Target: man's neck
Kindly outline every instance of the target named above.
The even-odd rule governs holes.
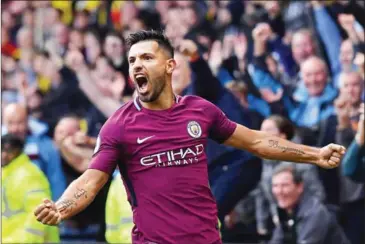
[[[358,113],[360,106],[361,102],[360,101],[352,104],[351,105],[349,109],[350,115],[351,116],[355,116],[359,114],[359,111]]]
[[[288,214],[288,216],[292,216],[294,211],[293,208],[288,208],[290,209],[286,209],[286,210]]]
[[[15,155],[14,156],[14,157],[10,159],[5,161],[4,163],[2,160],[1,165],[2,168],[7,166],[11,164],[11,163],[21,155],[22,155],[22,152],[21,151],[19,152]]]
[[[6,161],[7,162],[3,161],[1,163],[1,167],[3,168],[7,166],[7,164],[8,166],[10,162]]]
[[[147,103],[140,100],[142,106],[147,109],[152,110],[165,110],[170,108],[174,105],[175,101],[175,97],[173,93],[168,92],[164,92],[160,94],[160,95],[155,101],[151,102],[147,102]]]

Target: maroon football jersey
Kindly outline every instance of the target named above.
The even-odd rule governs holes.
[[[205,149],[208,137],[221,143],[230,137],[236,128],[236,123],[229,120],[221,110],[211,103],[197,96],[176,96],[175,104],[167,110],[150,110],[142,107],[138,98],[124,105],[111,116],[102,128],[100,132],[92,161],[89,168],[96,169],[112,174],[118,165],[132,208],[135,227],[132,232],[133,243],[205,243],[221,243],[218,228],[217,207],[209,185]]]

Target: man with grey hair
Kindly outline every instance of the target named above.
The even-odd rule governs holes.
[[[304,186],[302,175],[292,166],[288,165],[280,165],[275,170],[272,177],[272,192],[277,202],[279,215],[279,223],[274,231],[270,244],[305,243],[311,243],[315,244],[326,243],[338,243],[345,244],[349,243],[343,231],[337,222],[335,216],[317,199],[309,195],[303,194]]]
[[[355,123],[359,114],[358,112],[360,107],[361,101],[361,96],[363,92],[364,88],[363,80],[361,76],[358,72],[349,72],[347,73],[341,73],[339,79],[340,94],[339,95],[335,102],[337,126],[336,125],[337,133],[337,141],[341,141],[345,144],[349,144],[354,136],[354,132],[356,129]]]
[[[323,57],[327,56],[328,60],[328,66],[330,69],[329,75],[334,76],[341,70],[340,60],[338,59],[340,50],[341,40],[341,36],[337,26],[322,1],[310,1],[310,3],[301,3],[295,0],[284,12],[286,22],[293,16],[302,11],[313,14],[313,21],[311,21],[310,25],[295,25],[298,23],[294,23],[295,28],[289,27],[292,31],[293,35],[291,41],[290,46],[285,44],[284,41],[277,38],[271,38],[270,45],[274,51],[278,54],[284,67],[286,76],[282,82],[290,92],[301,93],[306,93],[303,84],[301,70],[299,70],[299,66],[309,57],[315,55]],[[319,34],[319,39],[315,39],[315,33]],[[321,41],[324,45],[319,45]],[[294,25],[291,22],[289,26]],[[302,7],[302,9],[298,9],[298,7]],[[311,26],[314,28],[307,28]]]
[[[300,135],[304,138],[304,143],[320,146],[330,142],[342,143],[342,145],[349,146],[355,134],[358,116],[358,111],[361,101],[361,95],[364,89],[363,80],[358,72],[346,72],[340,74],[339,89],[340,87],[339,95],[334,101],[334,105],[330,104],[334,111],[330,116],[320,121],[314,129],[308,130],[301,128],[298,130]],[[364,192],[364,187],[352,182],[339,174],[337,170],[324,171],[320,169],[319,170],[320,177],[324,185],[327,197],[326,199],[328,204],[338,206],[343,203],[363,198]]]
[[[332,87],[328,82],[328,74],[325,62],[320,58],[316,56],[311,56],[301,64],[300,69],[302,76],[305,93],[299,94],[294,94],[293,98],[284,97],[283,101],[290,118],[297,126],[310,128],[317,125],[320,121],[329,118],[334,112],[333,102],[337,95],[337,90]]]
[[[364,87],[364,81],[360,73],[355,71],[351,71],[347,72],[342,72],[339,76],[339,87],[341,91],[349,100],[349,104],[352,105],[354,110],[357,111],[360,105],[361,101],[361,95],[363,91]]]

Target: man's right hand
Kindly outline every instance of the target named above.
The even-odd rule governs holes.
[[[340,129],[342,129],[349,128],[351,124],[350,123],[350,106],[351,108],[350,102],[347,96],[342,94],[340,94],[339,98],[336,99],[334,103],[336,112],[337,114],[338,124],[337,128]]]
[[[351,14],[339,14],[338,19],[339,22],[342,28],[347,31],[356,30],[354,29],[355,17]]]
[[[256,42],[262,43],[266,43],[273,35],[273,32],[269,24],[267,23],[260,23],[253,29],[252,34],[253,40]]]
[[[199,57],[198,47],[196,43],[194,41],[187,39],[183,39],[185,40],[181,40],[178,46],[178,50],[184,55],[189,57],[190,59],[194,59],[197,57]]]
[[[74,50],[67,52],[66,56],[65,57],[65,62],[68,67],[69,68],[75,71],[79,71],[83,69],[87,68],[84,58],[81,52]]]
[[[81,131],[77,131],[73,136],[72,139],[73,143],[77,144],[75,145],[79,145],[83,146],[87,144],[88,144],[89,137],[87,136],[85,132]]]
[[[34,214],[39,222],[40,222],[47,225],[58,225],[61,221],[62,220],[61,215],[57,209],[57,208],[54,202],[48,199],[45,199],[42,204],[39,205],[34,212]]]

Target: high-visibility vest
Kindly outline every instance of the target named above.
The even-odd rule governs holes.
[[[51,200],[51,192],[49,183],[43,172],[34,164],[30,160],[25,154],[22,154],[7,165],[2,168],[2,230],[1,243],[56,243],[60,242],[58,227],[44,225],[36,220],[34,213],[35,208],[46,198]]]
[[[114,178],[109,189],[106,205],[106,240],[110,243],[132,243],[131,236],[131,232],[134,225],[133,220],[133,214],[129,203],[127,197],[126,191],[121,178],[120,174],[116,174]]]

